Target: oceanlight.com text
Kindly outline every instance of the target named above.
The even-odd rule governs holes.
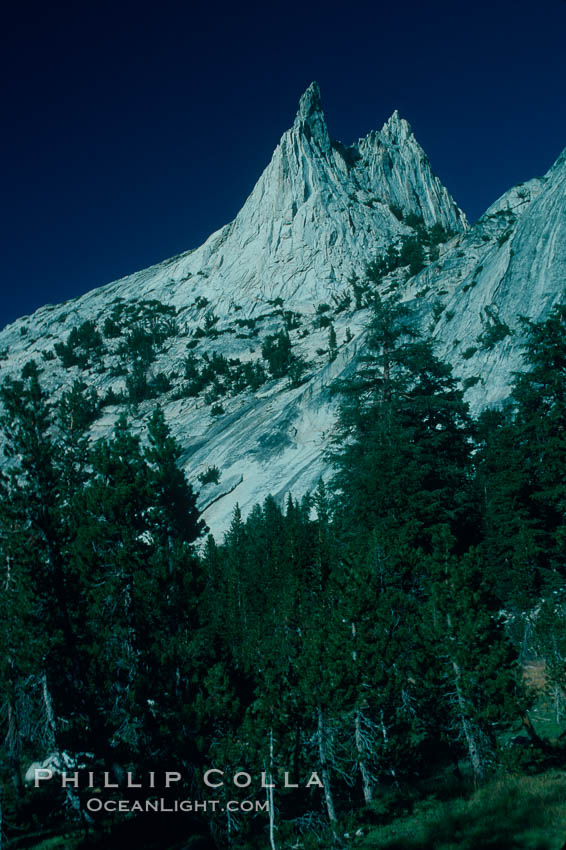
[[[86,802],[86,808],[89,813],[146,813],[150,812],[161,813],[195,813],[220,812],[224,811],[248,813],[269,812],[269,802],[265,800],[232,800],[222,803],[218,800],[166,800],[162,798],[142,801],[136,800],[103,800],[98,797],[91,797]]]

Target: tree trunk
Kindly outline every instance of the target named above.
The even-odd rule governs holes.
[[[485,765],[478,737],[469,718],[465,697],[462,688],[462,676],[461,671],[456,659],[452,658],[451,664],[454,675],[454,682],[458,708],[458,716],[460,727],[466,741],[466,745],[474,777],[474,786],[477,787],[485,779]],[[449,634],[452,635],[452,619],[450,614],[446,614],[446,620]]]
[[[42,692],[42,697],[44,706],[46,721],[46,742],[49,750],[53,752],[57,749],[56,740],[56,723],[51,696],[48,686],[46,673],[44,671],[41,678]]]
[[[9,652],[6,660],[9,671],[9,695],[7,700],[8,718],[8,728],[6,738],[7,760],[12,776],[13,784],[18,798],[23,797],[23,786],[20,760],[22,745],[20,731],[20,725],[17,707],[17,688],[13,660]],[[6,571],[5,590],[7,593],[11,583],[11,559],[6,556]]]
[[[231,848],[232,846],[232,822],[230,810],[227,806],[226,808],[227,820],[227,839],[228,847]]]
[[[17,711],[15,705],[15,700],[11,696],[8,706],[8,732],[6,737],[7,751],[7,759],[12,776],[13,785],[18,798],[23,797],[23,784],[21,774],[20,754],[21,752],[21,739]]]
[[[477,736],[467,715],[466,702],[461,689],[461,673],[457,662],[453,660],[452,665],[455,677],[455,687],[457,699],[460,725],[466,741],[466,744],[474,776],[474,786],[477,787],[485,779],[485,766]]]
[[[367,804],[371,802],[373,793],[372,781],[366,763],[366,754],[363,743],[363,738],[361,726],[361,712],[359,707],[355,709],[354,718],[355,743],[358,756],[358,762],[362,779],[362,784],[365,803]],[[352,658],[354,665],[357,665],[358,656],[356,646],[357,631],[355,622],[351,622],[351,629],[353,643]]]
[[[44,706],[46,721],[46,737],[48,744],[48,748],[57,755],[60,766],[60,770],[64,770],[66,766],[63,758],[63,754],[58,745],[57,738],[57,724],[50,691],[48,685],[46,672],[43,672],[41,681],[42,685],[42,697]],[[87,820],[91,819],[84,812],[78,791],[71,783],[65,787],[65,794],[67,803],[71,811],[81,819],[86,831],[88,831]]]
[[[368,804],[372,801],[373,793],[373,785],[370,774],[367,767],[366,760],[366,755],[363,743],[363,738],[361,726],[361,713],[358,707],[354,713],[355,735],[355,740],[358,756],[358,760],[362,781],[362,785],[365,803]]]
[[[331,787],[330,774],[328,764],[327,735],[322,706],[317,706],[318,733],[319,755],[321,770],[321,780],[323,784],[324,793],[327,812],[333,831],[337,820],[335,810]]]
[[[269,812],[269,837],[271,850],[277,850],[274,837],[275,827],[274,795],[273,786],[273,732],[270,728],[269,739],[269,770],[267,774],[266,793]]]

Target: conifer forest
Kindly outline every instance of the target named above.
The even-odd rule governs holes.
[[[523,371],[516,372],[512,395],[504,405],[472,416],[449,366],[437,358],[432,341],[417,334],[410,312],[396,297],[370,296],[368,346],[355,371],[332,386],[340,411],[329,456],[333,475],[300,500],[268,498],[244,518],[238,507],[223,540],[209,534],[197,510],[196,489],[178,466],[179,450],[158,404],[144,429],[133,428],[124,410],[109,437],[88,437],[100,401],[94,391],[78,379],[55,403],[42,388],[42,368],[33,359],[1,386],[4,461],[0,482],[1,611],[1,846],[55,848],[339,848],[560,848],[566,837],[564,765],[566,758],[566,305],[558,306],[541,322],[524,321]],[[105,801],[192,800],[193,810],[180,815],[89,808],[92,797]],[[30,780],[30,765],[53,774],[49,783]],[[77,771],[85,781],[61,783],[59,776]],[[179,774],[167,789],[159,779],[169,770]]]

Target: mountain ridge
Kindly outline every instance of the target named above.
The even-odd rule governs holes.
[[[158,399],[183,450],[182,464],[199,490],[204,517],[217,534],[226,529],[236,501],[245,511],[272,491],[281,501],[289,491],[300,496],[329,471],[323,456],[334,425],[335,405],[328,388],[337,377],[350,374],[363,347],[367,317],[363,291],[367,264],[378,259],[380,292],[400,291],[404,300],[411,301],[422,329],[436,337],[440,354],[452,363],[475,408],[498,403],[508,395],[512,372],[521,366],[519,313],[535,320],[544,317],[561,296],[565,254],[566,151],[545,175],[510,189],[472,226],[432,170],[407,121],[396,110],[378,131],[373,131],[349,146],[332,140],[325,122],[319,86],[313,82],[301,97],[296,115],[236,218],[212,234],[201,246],[94,290],[63,305],[46,306],[0,331],[1,375],[17,375],[28,360],[39,357],[43,381],[54,399],[77,378],[94,387],[104,405],[92,429],[93,439],[106,434],[125,407],[139,430]],[[276,375],[254,389],[232,378],[238,371],[265,368],[264,343],[281,332],[286,333],[295,356],[307,365],[297,385]],[[165,321],[151,302],[173,311],[177,331],[159,342],[143,369],[150,394],[134,403],[127,395],[128,382],[142,361],[128,349],[134,329]],[[80,363],[65,363],[56,349],[89,321],[104,338],[103,350]],[[202,375],[213,352],[233,365],[193,395],[187,373],[187,358]],[[199,487],[197,479],[211,465],[220,467],[220,482]],[[113,316],[117,336],[106,334],[105,322]],[[336,350],[329,349],[329,326],[337,336]]]

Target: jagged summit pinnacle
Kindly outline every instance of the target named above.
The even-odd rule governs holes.
[[[408,122],[404,119],[400,117],[399,111],[395,109],[391,116],[385,123],[381,131],[381,135],[387,138],[393,142],[397,141],[404,141],[412,135],[412,131]]]
[[[42,363],[44,387],[55,400],[80,376],[93,386],[101,400],[101,416],[93,427],[93,439],[109,433],[128,398],[137,361],[124,342],[133,321],[141,321],[153,304],[175,308],[177,331],[156,351],[155,373],[167,379],[159,400],[182,447],[185,469],[193,481],[208,469],[212,457],[221,472],[221,481],[205,485],[199,504],[215,534],[228,529],[236,502],[246,514],[270,492],[280,500],[314,490],[327,469],[325,458],[336,411],[328,387],[337,379],[351,375],[357,358],[364,356],[366,313],[356,305],[352,277],[363,278],[370,260],[388,255],[389,247],[402,248],[407,238],[420,238],[421,220],[429,231],[439,223],[448,239],[423,254],[430,262],[413,278],[410,266],[395,268],[390,279],[407,301],[414,301],[420,322],[438,340],[440,357],[451,359],[475,406],[498,404],[506,395],[514,372],[521,368],[521,339],[517,313],[538,321],[562,295],[566,260],[566,159],[564,153],[546,176],[510,190],[472,228],[434,171],[408,124],[396,110],[382,128],[348,145],[330,140],[323,115],[319,86],[313,82],[302,95],[294,123],[285,129],[271,159],[235,219],[214,233],[199,247],[86,294],[67,305],[48,306],[0,331],[1,375],[17,377],[30,358]],[[302,385],[290,388],[285,380],[257,394],[246,374],[261,378],[263,342],[285,326],[297,357],[308,364]],[[71,331],[91,321],[102,334],[106,317],[119,315],[121,338],[105,337],[104,360],[68,365],[54,347],[60,339],[68,347]],[[212,409],[212,391],[203,393],[185,379],[187,345],[202,366],[213,349],[229,363],[235,381],[221,382],[227,399]],[[328,356],[328,329],[319,320],[323,304],[336,332],[338,348],[335,359]],[[148,397],[131,414],[139,425],[155,402]],[[482,341],[494,337],[497,330],[496,352]]]
[[[308,87],[301,97],[299,103],[297,115],[298,119],[306,120],[313,112],[322,111],[320,87],[316,81],[313,81]]]
[[[313,81],[302,95],[300,99],[297,113],[293,127],[294,130],[304,134],[308,140],[313,139],[323,151],[327,151],[330,147],[330,139],[322,108],[320,89],[317,82]]]

